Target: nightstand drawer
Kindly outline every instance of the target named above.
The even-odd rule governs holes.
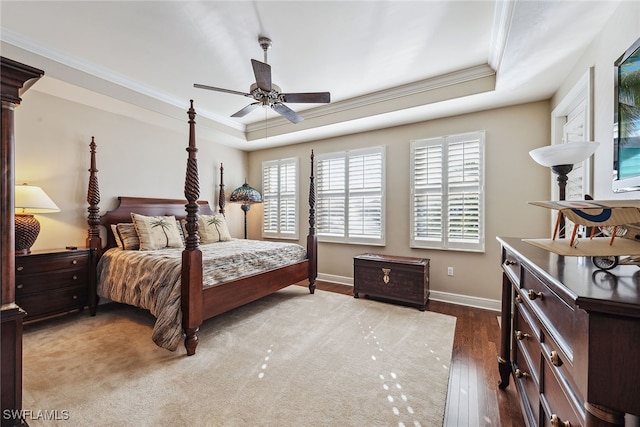
[[[87,279],[87,268],[81,269],[66,270],[40,274],[20,275],[16,275],[16,295],[19,296],[59,289],[59,288],[72,286],[82,286],[86,287]]]
[[[64,288],[60,290],[43,293],[32,294],[20,298],[20,307],[27,312],[26,320],[32,320],[36,318],[65,312],[83,308],[87,303],[87,286],[80,286],[72,288]]]
[[[16,275],[31,274],[45,273],[67,269],[79,268],[84,269],[89,265],[90,259],[87,251],[73,252],[68,251],[50,254],[37,254],[26,256],[22,256],[16,257],[15,265],[16,267]]]

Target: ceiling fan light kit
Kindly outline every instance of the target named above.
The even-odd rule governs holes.
[[[237,112],[231,115],[231,117],[244,117],[259,106],[269,107],[293,123],[298,123],[304,119],[284,103],[330,103],[330,92],[282,93],[281,88],[273,83],[271,77],[271,67],[267,62],[267,52],[272,46],[272,41],[266,37],[259,37],[258,42],[264,52],[264,63],[251,58],[251,62],[256,81],[251,85],[248,93],[199,84],[194,84],[194,87],[209,90],[245,96],[251,98],[256,101],[246,106]]]

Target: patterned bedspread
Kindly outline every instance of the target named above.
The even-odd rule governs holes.
[[[182,318],[180,298],[181,288],[181,263],[182,249],[167,249],[148,251],[129,251],[113,248],[104,252],[97,266],[98,287],[98,295],[116,302],[124,303],[149,310],[156,318],[152,338],[158,346],[174,351],[178,346],[182,337]],[[306,251],[302,246],[290,243],[236,239],[229,241],[212,243],[200,246],[203,257],[203,287],[211,286],[231,280],[288,265],[306,259]]]

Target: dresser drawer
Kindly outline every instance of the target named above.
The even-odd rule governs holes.
[[[425,259],[369,254],[364,254],[354,258],[354,296],[358,298],[359,292],[371,296],[385,298],[415,304],[422,310],[428,300],[429,292],[429,260]]]
[[[79,286],[77,287],[70,287],[45,293],[38,293],[25,296],[19,299],[19,306],[26,311],[27,315],[26,320],[32,320],[37,318],[82,308],[87,304],[87,286]]]
[[[509,277],[512,283],[519,285],[520,281],[521,265],[517,257],[505,248],[503,248],[502,259],[502,266],[505,272]]]
[[[513,368],[515,383],[520,396],[523,397],[522,401],[523,411],[527,419],[531,419],[535,420],[539,419],[540,407],[540,396],[538,379],[532,374],[533,371],[527,360],[523,357],[518,358],[518,349],[515,350],[516,356],[514,359]]]
[[[513,341],[517,347],[517,351],[521,353],[526,357],[530,364],[531,372],[539,383],[540,376],[540,331],[539,327],[528,312],[525,306],[516,302],[514,317],[514,324]],[[514,357],[515,360],[519,360],[520,357]]]
[[[48,273],[16,275],[16,296],[21,296],[48,291],[70,286],[86,286],[87,280],[87,268],[83,269],[74,269],[58,271]]]
[[[574,309],[570,306],[548,287],[537,277],[531,273],[528,269],[524,268],[521,279],[519,292],[524,303],[529,307],[532,314],[539,319],[543,328],[547,330],[563,350],[569,359],[573,360],[573,349],[574,345],[573,340],[574,320],[575,314]]]
[[[570,391],[566,384],[566,379],[561,375],[557,375],[559,372],[545,360],[543,363],[543,389],[541,395],[542,405],[545,413],[544,422],[544,426],[560,425],[564,425],[563,423],[569,422],[571,426],[581,426],[585,424],[585,419],[584,414],[580,414],[576,408],[580,407],[580,403],[576,401],[574,396],[569,393]],[[557,425],[551,421],[555,419],[559,420]]]

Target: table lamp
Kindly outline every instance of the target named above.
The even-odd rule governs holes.
[[[246,181],[242,186],[237,188],[231,193],[230,198],[230,202],[241,202],[242,204],[241,208],[244,212],[244,238],[247,239],[247,213],[250,209],[251,204],[256,203],[262,202],[262,198],[260,193],[255,189],[249,186]]]
[[[16,255],[24,255],[30,253],[30,249],[37,238],[40,231],[40,224],[33,214],[59,212],[59,208],[40,187],[24,184],[15,186],[15,251]]]

